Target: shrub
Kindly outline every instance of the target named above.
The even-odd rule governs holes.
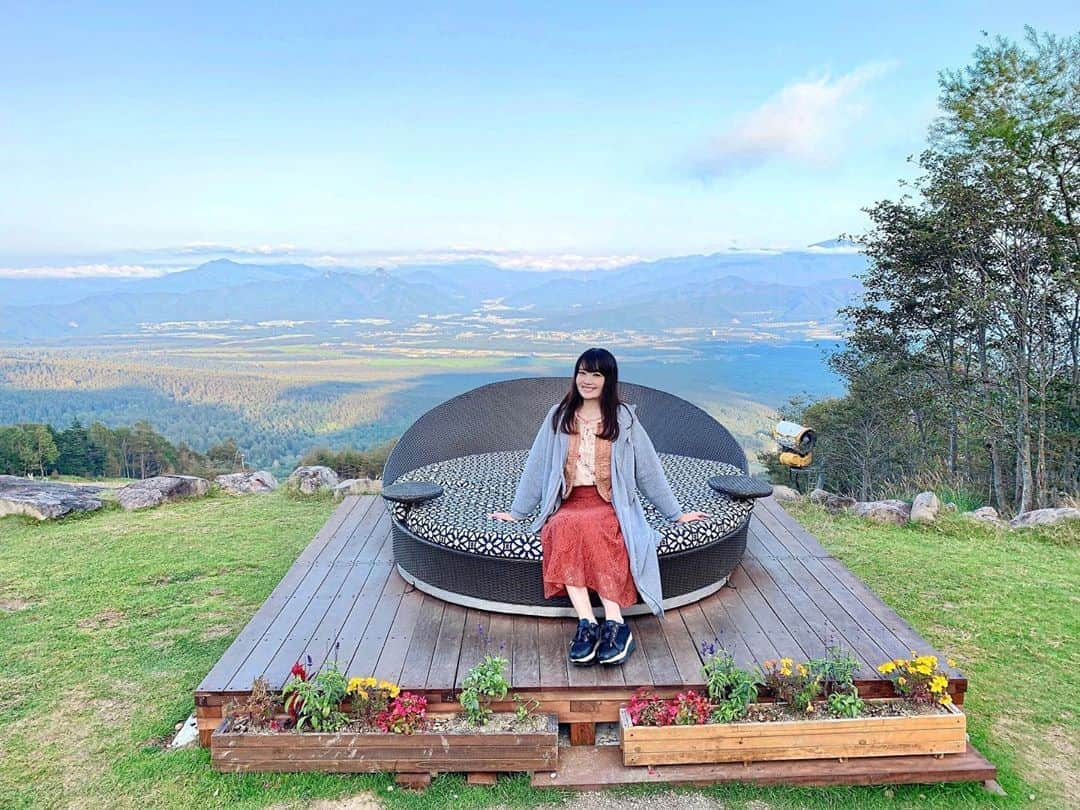
[[[778,660],[769,660],[764,662],[765,683],[781,701],[787,703],[797,710],[808,713],[813,712],[814,708],[813,701],[822,694],[823,686],[820,674],[812,673],[806,664],[795,664],[791,658],[783,658]]]
[[[758,686],[763,684],[758,672],[742,670],[735,666],[733,656],[715,643],[705,641],[701,648],[704,661],[701,671],[706,683],[708,695],[713,704],[712,718],[718,722],[729,722],[745,717],[750,704],[758,699]]]
[[[412,734],[423,728],[426,722],[426,715],[427,699],[423,696],[407,692],[402,692],[390,700],[389,705],[378,714],[376,721],[379,728],[384,732],[404,734]]]
[[[897,658],[879,665],[878,670],[892,681],[894,689],[899,695],[915,703],[930,705],[938,704],[946,706],[952,703],[952,699],[948,692],[948,676],[938,668],[938,658],[933,655],[920,656],[912,650],[910,659]]]
[[[296,729],[300,731],[307,727],[316,732],[341,730],[347,723],[349,718],[339,709],[346,694],[347,684],[344,676],[334,662],[311,677],[305,670],[303,677],[293,674],[282,690],[282,695],[286,697],[285,707],[296,719]]]

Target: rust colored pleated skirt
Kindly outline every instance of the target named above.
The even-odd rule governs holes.
[[[546,522],[541,530],[542,552],[542,571],[545,599],[566,594],[565,585],[583,586],[596,591],[599,595],[624,607],[629,607],[639,600],[629,565],[629,560],[622,533],[613,506],[602,498],[595,486],[576,486],[553,515]]]

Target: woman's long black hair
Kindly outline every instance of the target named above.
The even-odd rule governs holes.
[[[576,385],[576,376],[579,370],[602,373],[604,380],[600,401],[602,417],[602,430],[597,436],[610,441],[617,439],[619,432],[617,417],[620,402],[618,394],[618,369],[615,357],[608,351],[602,348],[590,348],[580,355],[575,364],[570,389],[561,401],[553,415],[552,428],[554,432],[576,433],[575,418],[578,410],[584,401]]]

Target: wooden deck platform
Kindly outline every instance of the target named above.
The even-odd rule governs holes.
[[[617,721],[619,707],[639,686],[650,686],[666,697],[688,687],[702,687],[700,646],[716,639],[745,667],[782,656],[808,658],[821,655],[833,642],[854,651],[861,665],[855,679],[864,697],[891,695],[891,686],[875,669],[888,658],[933,651],[931,645],[770,498],[758,500],[751,523],[746,554],[723,589],[694,605],[666,612],[663,621],[651,616],[629,618],[639,648],[621,668],[568,666],[566,651],[575,624],[569,619],[510,616],[449,604],[412,588],[398,574],[393,562],[389,515],[379,497],[354,495],[344,500],[197,689],[195,699],[201,744],[207,745],[227,699],[248,693],[255,678],[264,676],[274,688],[281,688],[294,662],[309,654],[317,666],[334,656],[349,676],[375,675],[427,696],[432,711],[457,711],[456,693],[467,671],[484,655],[483,633],[491,650],[508,658],[512,691],[537,699],[543,711],[556,711],[560,722],[569,724],[573,745],[593,745],[596,723]],[[845,778],[842,770],[822,771],[821,779],[858,784],[872,780],[873,770],[861,765]],[[985,763],[952,768],[941,762],[941,782],[986,772]],[[960,671],[948,669],[954,702],[962,704],[968,682]],[[879,782],[909,771],[902,762],[890,770],[879,757]],[[778,764],[762,764],[762,778],[779,779]],[[807,765],[795,769],[807,779]],[[705,778],[689,772],[679,778]]]

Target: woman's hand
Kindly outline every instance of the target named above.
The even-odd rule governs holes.
[[[711,517],[711,514],[698,511],[692,512],[683,512],[676,520],[677,523],[684,523],[704,519]]]
[[[499,512],[495,512],[489,513],[489,517],[497,520],[509,522],[516,522],[516,520],[509,512],[501,511]]]

